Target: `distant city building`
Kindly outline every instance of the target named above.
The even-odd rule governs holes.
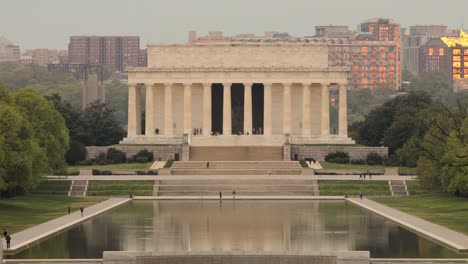
[[[452,73],[452,64],[451,49],[439,38],[430,38],[424,45],[419,48],[419,74],[422,74],[434,72],[438,72],[443,74],[450,78]]]
[[[3,36],[0,36],[0,62],[3,61],[19,61],[20,59],[20,49],[18,45],[16,45],[9,40]]]
[[[66,50],[60,50],[38,49],[33,49],[31,50],[27,50],[22,54],[21,59],[21,64],[38,64],[42,66],[46,66],[51,63],[66,63],[68,60],[68,54]]]
[[[451,56],[452,66],[451,73],[453,84],[453,88],[455,92],[462,90],[468,90],[468,33],[461,29],[459,37],[442,37],[441,39],[447,46],[451,51],[449,55]]]
[[[69,63],[76,64],[105,65],[117,71],[124,72],[126,67],[130,67],[145,66],[140,64],[140,38],[137,36],[71,36],[68,49]]]
[[[447,26],[443,25],[418,25],[410,27],[409,34],[402,37],[402,47],[403,51],[402,56],[403,69],[405,69],[415,74],[426,71],[428,69],[421,69],[419,68],[421,64],[419,59],[420,51],[420,47],[424,46],[428,40],[434,37],[439,37],[447,35]]]
[[[355,33],[349,30],[348,26],[342,26],[328,25],[326,26],[316,26],[315,29],[315,37],[326,37],[345,38],[352,38]]]
[[[384,41],[400,41],[400,32],[401,28],[399,24],[395,23],[392,19],[377,18],[367,20],[360,24],[359,29],[360,32],[369,33],[377,40]]]

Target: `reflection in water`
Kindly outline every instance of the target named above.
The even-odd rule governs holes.
[[[284,251],[295,252],[369,250],[372,258],[399,257],[403,258],[420,257],[431,258],[454,257],[464,257],[414,234],[380,217],[342,201],[226,201],[221,204],[216,201],[134,201],[105,214],[101,215],[18,254],[13,258],[102,258],[102,251],[157,251],[161,252],[186,251]]]

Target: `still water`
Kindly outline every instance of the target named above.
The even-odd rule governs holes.
[[[295,252],[363,250],[371,252],[371,258],[441,258],[468,257],[467,255],[461,255],[421,237],[383,218],[343,201],[225,201],[221,203],[217,201],[133,201],[109,212],[96,217],[13,256],[10,258],[102,258],[102,251],[156,251],[160,252],[187,251],[284,251]]]

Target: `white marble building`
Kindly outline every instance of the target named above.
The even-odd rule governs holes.
[[[346,90],[347,80],[347,67],[328,67],[328,46],[318,44],[247,44],[226,43],[215,44],[148,45],[148,68],[128,68],[129,97],[128,114],[128,136],[120,143],[125,144],[181,144],[185,140],[191,146],[283,146],[286,137],[291,144],[354,144],[347,134]],[[339,129],[333,134],[330,130],[329,92],[330,86],[339,87]],[[142,110],[145,111],[144,132],[141,123]],[[145,96],[146,109],[142,109],[142,96]]]

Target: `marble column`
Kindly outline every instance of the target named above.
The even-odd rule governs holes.
[[[202,126],[203,131],[203,135],[211,135],[212,129],[212,119],[211,121],[212,115],[212,100],[211,96],[212,94],[211,83],[205,83],[207,84],[203,84],[203,128]]]
[[[264,118],[263,131],[264,135],[272,135],[272,84],[270,83],[264,83]]]
[[[137,84],[129,84],[128,87],[128,133],[127,137],[132,137],[138,135],[137,131],[137,124],[138,117],[137,113],[138,109],[137,103],[138,105],[137,98],[137,90],[138,92]]]
[[[252,133],[252,84],[250,83],[245,83],[244,86],[244,134],[248,134],[251,135]]]
[[[154,104],[155,88],[154,84],[146,84],[146,101],[145,122],[145,135],[147,136],[151,136],[155,135],[155,115],[154,117],[155,111]]]
[[[283,134],[291,134],[291,114],[292,116],[291,107],[291,84],[289,83],[284,83],[283,86]]]
[[[172,118],[173,114],[172,103],[172,83],[165,83],[164,86],[164,135],[167,136],[172,136],[173,134],[173,122]]]
[[[189,84],[184,84],[184,134],[192,134],[192,93],[191,88],[192,90],[192,85],[191,83]]]
[[[310,93],[311,85],[309,84],[302,84],[303,88],[303,100],[302,127],[302,131],[304,136],[307,136],[311,134],[311,122],[310,113],[311,109],[310,102],[311,97]]]
[[[345,84],[339,84],[339,132],[339,136],[342,137],[347,137],[347,85]]]
[[[330,116],[329,103],[330,99],[329,98],[329,88],[328,84],[321,84],[321,135],[324,136],[329,136],[330,134]]]
[[[223,86],[223,135],[230,135],[232,134],[232,130],[231,109],[231,83],[224,83]]]

